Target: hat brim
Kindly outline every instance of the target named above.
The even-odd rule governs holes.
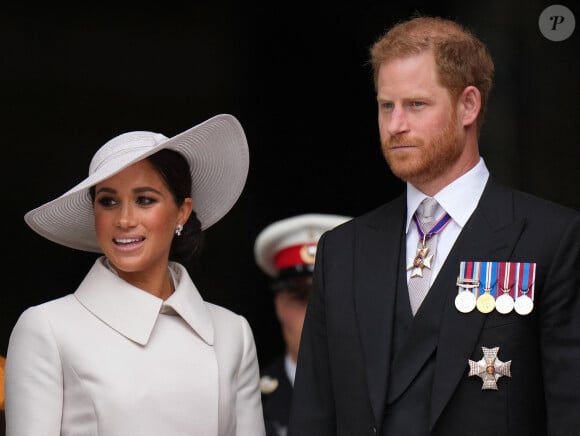
[[[220,114],[154,146],[136,150],[120,158],[116,158],[115,165],[104,165],[98,168],[84,180],[58,198],[27,212],[24,217],[25,222],[40,235],[58,244],[84,251],[102,253],[101,249],[97,242],[95,231],[93,207],[89,192],[89,188],[121,171],[131,165],[163,149],[175,150],[183,155],[188,162],[191,172],[194,209],[204,230],[219,221],[234,205],[243,191],[249,168],[249,153],[246,137],[240,122],[230,114]]]
[[[279,273],[275,265],[275,255],[283,247],[295,244],[301,244],[311,242],[317,242],[321,234],[353,218],[348,216],[329,214],[314,214],[305,214],[291,217],[272,223],[262,230],[255,240],[254,247],[254,257],[257,264],[263,272],[273,278],[278,277]],[[308,238],[304,234],[309,234]]]

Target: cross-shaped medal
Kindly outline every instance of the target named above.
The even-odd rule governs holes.
[[[424,235],[421,247],[417,249],[417,254],[414,259],[412,259],[411,263],[407,268],[407,270],[412,270],[411,277],[423,277],[423,268],[431,269],[431,263],[433,258],[433,254],[429,254],[430,250],[426,245],[426,235]]]
[[[497,380],[503,376],[511,377],[511,360],[503,363],[497,356],[500,347],[489,348],[483,347],[482,348],[484,356],[481,360],[477,362],[469,359],[468,361],[470,368],[469,376],[479,376],[483,381],[482,390],[498,390],[497,384]]]

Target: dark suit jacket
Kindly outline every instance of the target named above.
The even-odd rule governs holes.
[[[418,312],[396,357],[391,356],[396,287],[406,286],[405,232],[406,196],[402,196],[323,235],[318,244],[313,291],[310,298],[302,337],[295,383],[289,434],[293,436],[362,435],[382,435],[385,409],[413,384],[429,359],[435,363],[432,389],[428,396],[428,417],[424,434],[447,436],[483,436],[580,435],[580,214],[576,211],[503,187],[490,179],[477,208],[462,231]],[[530,315],[471,312],[465,315],[454,307],[460,261],[495,261],[536,262],[535,307]],[[499,359],[511,362],[511,377],[499,378],[497,391],[482,390],[482,379],[468,376],[468,360],[481,360],[483,347],[490,348],[500,346]]]
[[[281,355],[276,358],[267,366],[262,370],[261,377],[269,377],[278,381],[278,386],[271,392],[263,392],[261,396],[267,436],[278,436],[285,435],[287,431],[292,395],[292,386],[285,369],[284,362],[285,356]]]

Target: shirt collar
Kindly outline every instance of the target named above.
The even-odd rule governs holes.
[[[160,313],[173,313],[179,316],[209,345],[213,345],[214,337],[213,325],[205,304],[199,293],[184,267],[177,263],[170,263],[170,269],[175,282],[175,291],[165,302],[161,299],[126,282],[108,268],[105,264],[105,256],[98,258],[83,280],[74,294],[81,304],[94,315],[114,330],[133,341],[143,345],[147,344]]]
[[[479,162],[470,170],[438,192],[434,197],[445,212],[449,214],[454,222],[463,227],[475,209],[483,192],[489,176],[489,172],[482,157],[481,156]],[[407,182],[407,209],[406,232],[408,232],[412,217],[421,201],[428,196]]]

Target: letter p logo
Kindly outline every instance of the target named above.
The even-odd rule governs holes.
[[[539,18],[539,28],[544,37],[552,41],[562,41],[568,38],[573,32],[575,28],[575,17],[571,10],[562,5],[551,5],[543,10]]]

